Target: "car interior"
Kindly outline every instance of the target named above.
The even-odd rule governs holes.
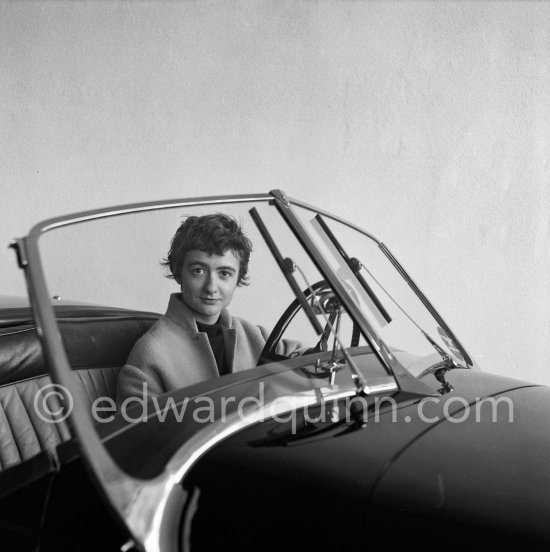
[[[13,309],[8,319],[0,320],[0,476],[2,493],[6,494],[28,481],[30,477],[37,476],[57,465],[57,446],[70,439],[70,432],[66,421],[52,423],[48,412],[54,413],[60,409],[50,377],[47,362],[44,357],[36,324],[32,321],[28,309]],[[123,366],[134,343],[152,324],[160,316],[153,313],[115,309],[99,309],[91,307],[67,307],[57,316],[60,332],[80,395],[77,400],[83,401],[91,408],[92,402],[100,396],[115,399],[118,370]],[[37,398],[47,400],[48,408],[44,411],[36,407]]]

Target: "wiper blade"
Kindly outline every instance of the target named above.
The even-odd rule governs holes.
[[[321,228],[356,277],[359,282],[386,322],[390,323],[392,319],[387,311],[382,304],[377,296],[360,273],[362,266],[361,262],[356,258],[350,257],[344,248],[330,229],[320,214],[316,214],[315,219]]]
[[[292,208],[285,195],[279,190],[271,190],[271,195],[275,198],[273,203],[311,259],[321,274],[331,286],[335,293],[342,301],[344,306],[351,317],[355,322],[359,322],[360,329],[374,349],[382,362],[386,365],[401,391],[411,396],[417,397],[434,396],[433,390],[425,384],[407,372],[403,366],[392,356],[391,352],[380,337],[373,330],[365,318],[360,306],[355,302],[346,286],[324,258],[321,252]],[[357,369],[345,346],[342,352],[352,371],[352,378],[355,384],[358,394],[370,394],[370,389],[365,379]],[[321,236],[327,236],[321,228]]]
[[[354,274],[361,285],[367,293],[369,297],[387,322],[391,322],[391,318],[373,291],[360,273],[361,268],[363,268],[362,263],[356,258],[350,257],[334,235],[320,214],[316,214],[315,219],[320,227],[345,261]],[[373,278],[386,294],[401,311],[417,328],[424,336],[442,358],[442,363],[437,363],[438,367],[432,366],[430,372],[434,373],[435,377],[444,386],[438,391],[443,394],[453,390],[451,386],[444,380],[444,373],[448,370],[462,366],[456,363],[454,359],[450,356],[420,327],[371,274]]]
[[[283,258],[266,226],[260,216],[256,208],[252,208],[249,212],[277,263],[311,323],[318,336],[321,335],[323,330],[304,294],[295,279],[293,273],[295,269],[294,262],[289,258]]]
[[[349,256],[332,232],[320,214],[316,214],[315,219],[321,228],[355,275],[362,286],[387,322],[391,322],[391,318],[375,294],[360,273],[363,264],[357,259]],[[444,373],[448,370],[461,366],[456,363],[453,358],[446,353],[408,314],[382,286],[377,282],[387,295],[424,336],[442,358],[442,362],[431,367],[430,372],[434,374],[436,378],[444,386],[438,391],[446,393],[453,389],[444,379]],[[377,280],[373,277],[376,282]]]
[[[272,237],[260,216],[256,208],[252,208],[249,212],[259,231],[271,252],[303,309],[318,335],[324,335],[324,331],[316,317],[312,307],[296,281],[293,274],[295,270],[295,265],[291,258],[283,258]],[[330,331],[341,346],[341,351],[351,372],[351,376],[357,388],[357,393],[363,393],[367,386],[367,382],[355,364],[345,347],[342,347],[338,335],[328,317],[325,321]],[[329,373],[331,382],[334,378],[332,369]],[[312,298],[316,297],[313,292]]]

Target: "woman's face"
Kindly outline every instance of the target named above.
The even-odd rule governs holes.
[[[232,250],[225,251],[223,255],[209,254],[199,250],[192,250],[185,254],[180,275],[180,282],[183,301],[192,311],[197,321],[207,324],[213,324],[217,322],[221,311],[229,305],[231,301],[238,282],[240,262]]]

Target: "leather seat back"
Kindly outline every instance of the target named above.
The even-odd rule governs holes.
[[[39,339],[34,324],[0,329],[0,471],[26,460],[45,450],[54,451],[57,445],[71,437],[66,421],[56,422],[49,413],[56,413],[59,408]],[[76,400],[84,400],[89,407],[99,396],[115,399],[118,370],[123,366],[134,343],[152,324],[159,316],[140,312],[139,315],[126,315],[58,319],[61,335],[80,395]]]

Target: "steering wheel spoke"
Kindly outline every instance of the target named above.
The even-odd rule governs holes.
[[[344,312],[337,297],[333,293],[331,289],[325,280],[320,280],[303,291],[307,301],[316,300],[313,310],[318,314],[325,312],[329,315],[325,322],[323,331],[315,347],[309,349],[303,354],[315,354],[329,351],[329,341],[331,334],[338,333],[342,316]],[[299,301],[295,298],[282,314],[269,336],[261,353],[258,365],[288,359],[277,352],[277,348],[286,330],[296,315],[302,308]],[[355,347],[359,345],[360,331],[354,321],[350,346]],[[336,339],[333,348],[337,347]]]

